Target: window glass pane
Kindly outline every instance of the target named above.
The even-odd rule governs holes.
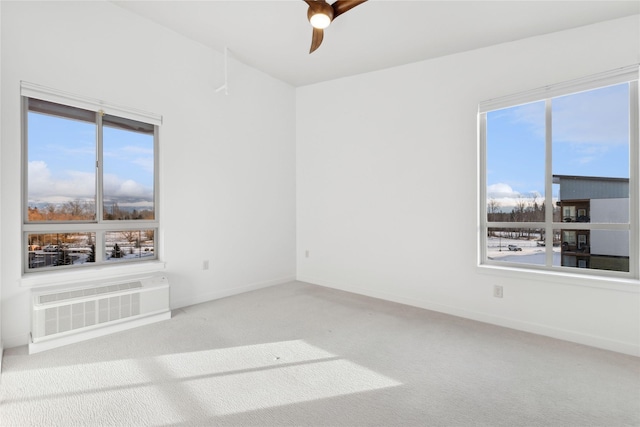
[[[154,242],[155,234],[155,230],[151,229],[147,230],[131,230],[113,231],[105,232],[105,261],[117,261],[130,259],[151,258],[155,258]]]
[[[62,267],[67,268],[87,263],[101,264],[106,262],[130,259],[147,260],[157,259],[154,239],[157,229],[154,195],[157,191],[155,179],[157,175],[155,144],[157,127],[151,124],[32,98],[24,97],[24,145],[23,170],[25,186],[23,190],[25,215],[23,229],[25,239],[23,248],[25,272]],[[119,231],[106,231],[114,227],[103,223],[110,220],[137,220],[137,230],[127,230],[131,224],[118,225]],[[104,214],[97,218],[98,207],[102,207]],[[70,223],[83,224],[71,227]]]
[[[154,137],[153,126],[147,124],[105,115],[103,122],[103,157],[104,171],[103,175],[104,219],[109,220],[134,220],[139,219],[150,220],[155,218],[154,195]]]
[[[27,189],[28,221],[71,221],[95,219],[96,182],[96,124],[85,121],[96,114],[87,111],[36,100],[29,100],[27,153],[28,163]]]
[[[552,112],[553,182],[558,185],[557,205],[561,210],[561,222],[629,223],[629,85],[625,83],[552,99]]]
[[[488,259],[502,263],[538,265],[566,270],[602,270],[624,272],[636,271],[637,254],[632,253],[631,237],[637,235],[637,223],[631,221],[632,185],[632,167],[637,167],[631,155],[638,143],[631,112],[637,113],[637,106],[629,101],[637,98],[637,81],[602,87],[485,113],[480,116],[484,128],[486,192],[486,254]],[[543,235],[553,225],[553,236]],[[549,188],[552,194],[544,194],[544,188]],[[546,208],[548,217],[553,223],[547,223]]]
[[[545,266],[546,262],[545,241],[544,230],[516,228],[502,229],[504,228],[489,228],[487,240],[487,258],[491,260],[515,263]],[[557,257],[559,265],[560,249],[559,244],[553,244],[554,261]]]
[[[595,229],[591,230],[562,230],[562,249],[561,266],[568,267],[629,272],[629,232],[624,230],[608,230]]]
[[[545,197],[545,103],[542,101],[489,112],[486,116],[486,143],[487,209],[488,221],[528,222],[535,221],[544,221]]]
[[[55,267],[72,265],[76,265],[95,262],[95,233],[91,232],[79,232],[74,233],[58,233],[28,234],[27,238],[28,240],[27,252],[28,256],[28,269],[34,269],[48,267]]]

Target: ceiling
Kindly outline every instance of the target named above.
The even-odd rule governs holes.
[[[294,86],[301,86],[479,48],[640,13],[640,1],[578,1],[529,1],[513,0],[491,1],[426,1],[370,0],[336,19],[325,31],[324,41],[318,50],[309,55],[312,29],[307,20],[307,5],[302,0],[162,1],[113,1],[113,3],[221,52],[227,47],[231,57]]]

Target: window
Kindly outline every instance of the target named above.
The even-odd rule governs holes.
[[[158,188],[158,118],[150,115],[147,122],[144,115],[120,109],[106,107],[104,103],[62,96],[23,83],[23,206],[24,210],[23,237],[24,271],[28,272],[157,259],[157,233],[159,224],[157,212]]]
[[[480,264],[507,266],[515,268],[576,272],[593,275],[638,278],[638,151],[638,66],[633,66],[595,76],[481,104],[479,111],[480,175]],[[510,245],[515,245],[523,250],[509,251]]]

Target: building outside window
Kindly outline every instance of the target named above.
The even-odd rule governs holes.
[[[157,212],[158,188],[158,116],[142,114],[136,111],[110,107],[104,103],[68,95],[23,83],[23,248],[25,272],[79,268],[93,265],[152,260],[157,259],[157,239],[159,223]]]
[[[480,264],[490,266],[505,266],[518,269],[559,271],[606,276],[638,278],[638,176],[638,66],[633,66],[508,97],[488,101],[480,105],[479,124],[480,164]]]
[[[564,213],[562,222],[589,222],[614,224],[629,224],[629,178],[587,177],[554,175],[553,182],[559,185],[559,191],[557,204]],[[562,231],[563,239],[561,247],[561,265],[565,266],[629,272],[629,233],[618,230],[611,230],[605,233],[601,230],[592,230]],[[565,215],[569,212],[577,212],[577,216]]]

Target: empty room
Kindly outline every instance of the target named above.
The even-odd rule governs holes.
[[[640,164],[639,127],[640,1],[393,1],[389,0],[1,1],[0,9],[0,425],[5,426],[607,426],[640,426]]]

